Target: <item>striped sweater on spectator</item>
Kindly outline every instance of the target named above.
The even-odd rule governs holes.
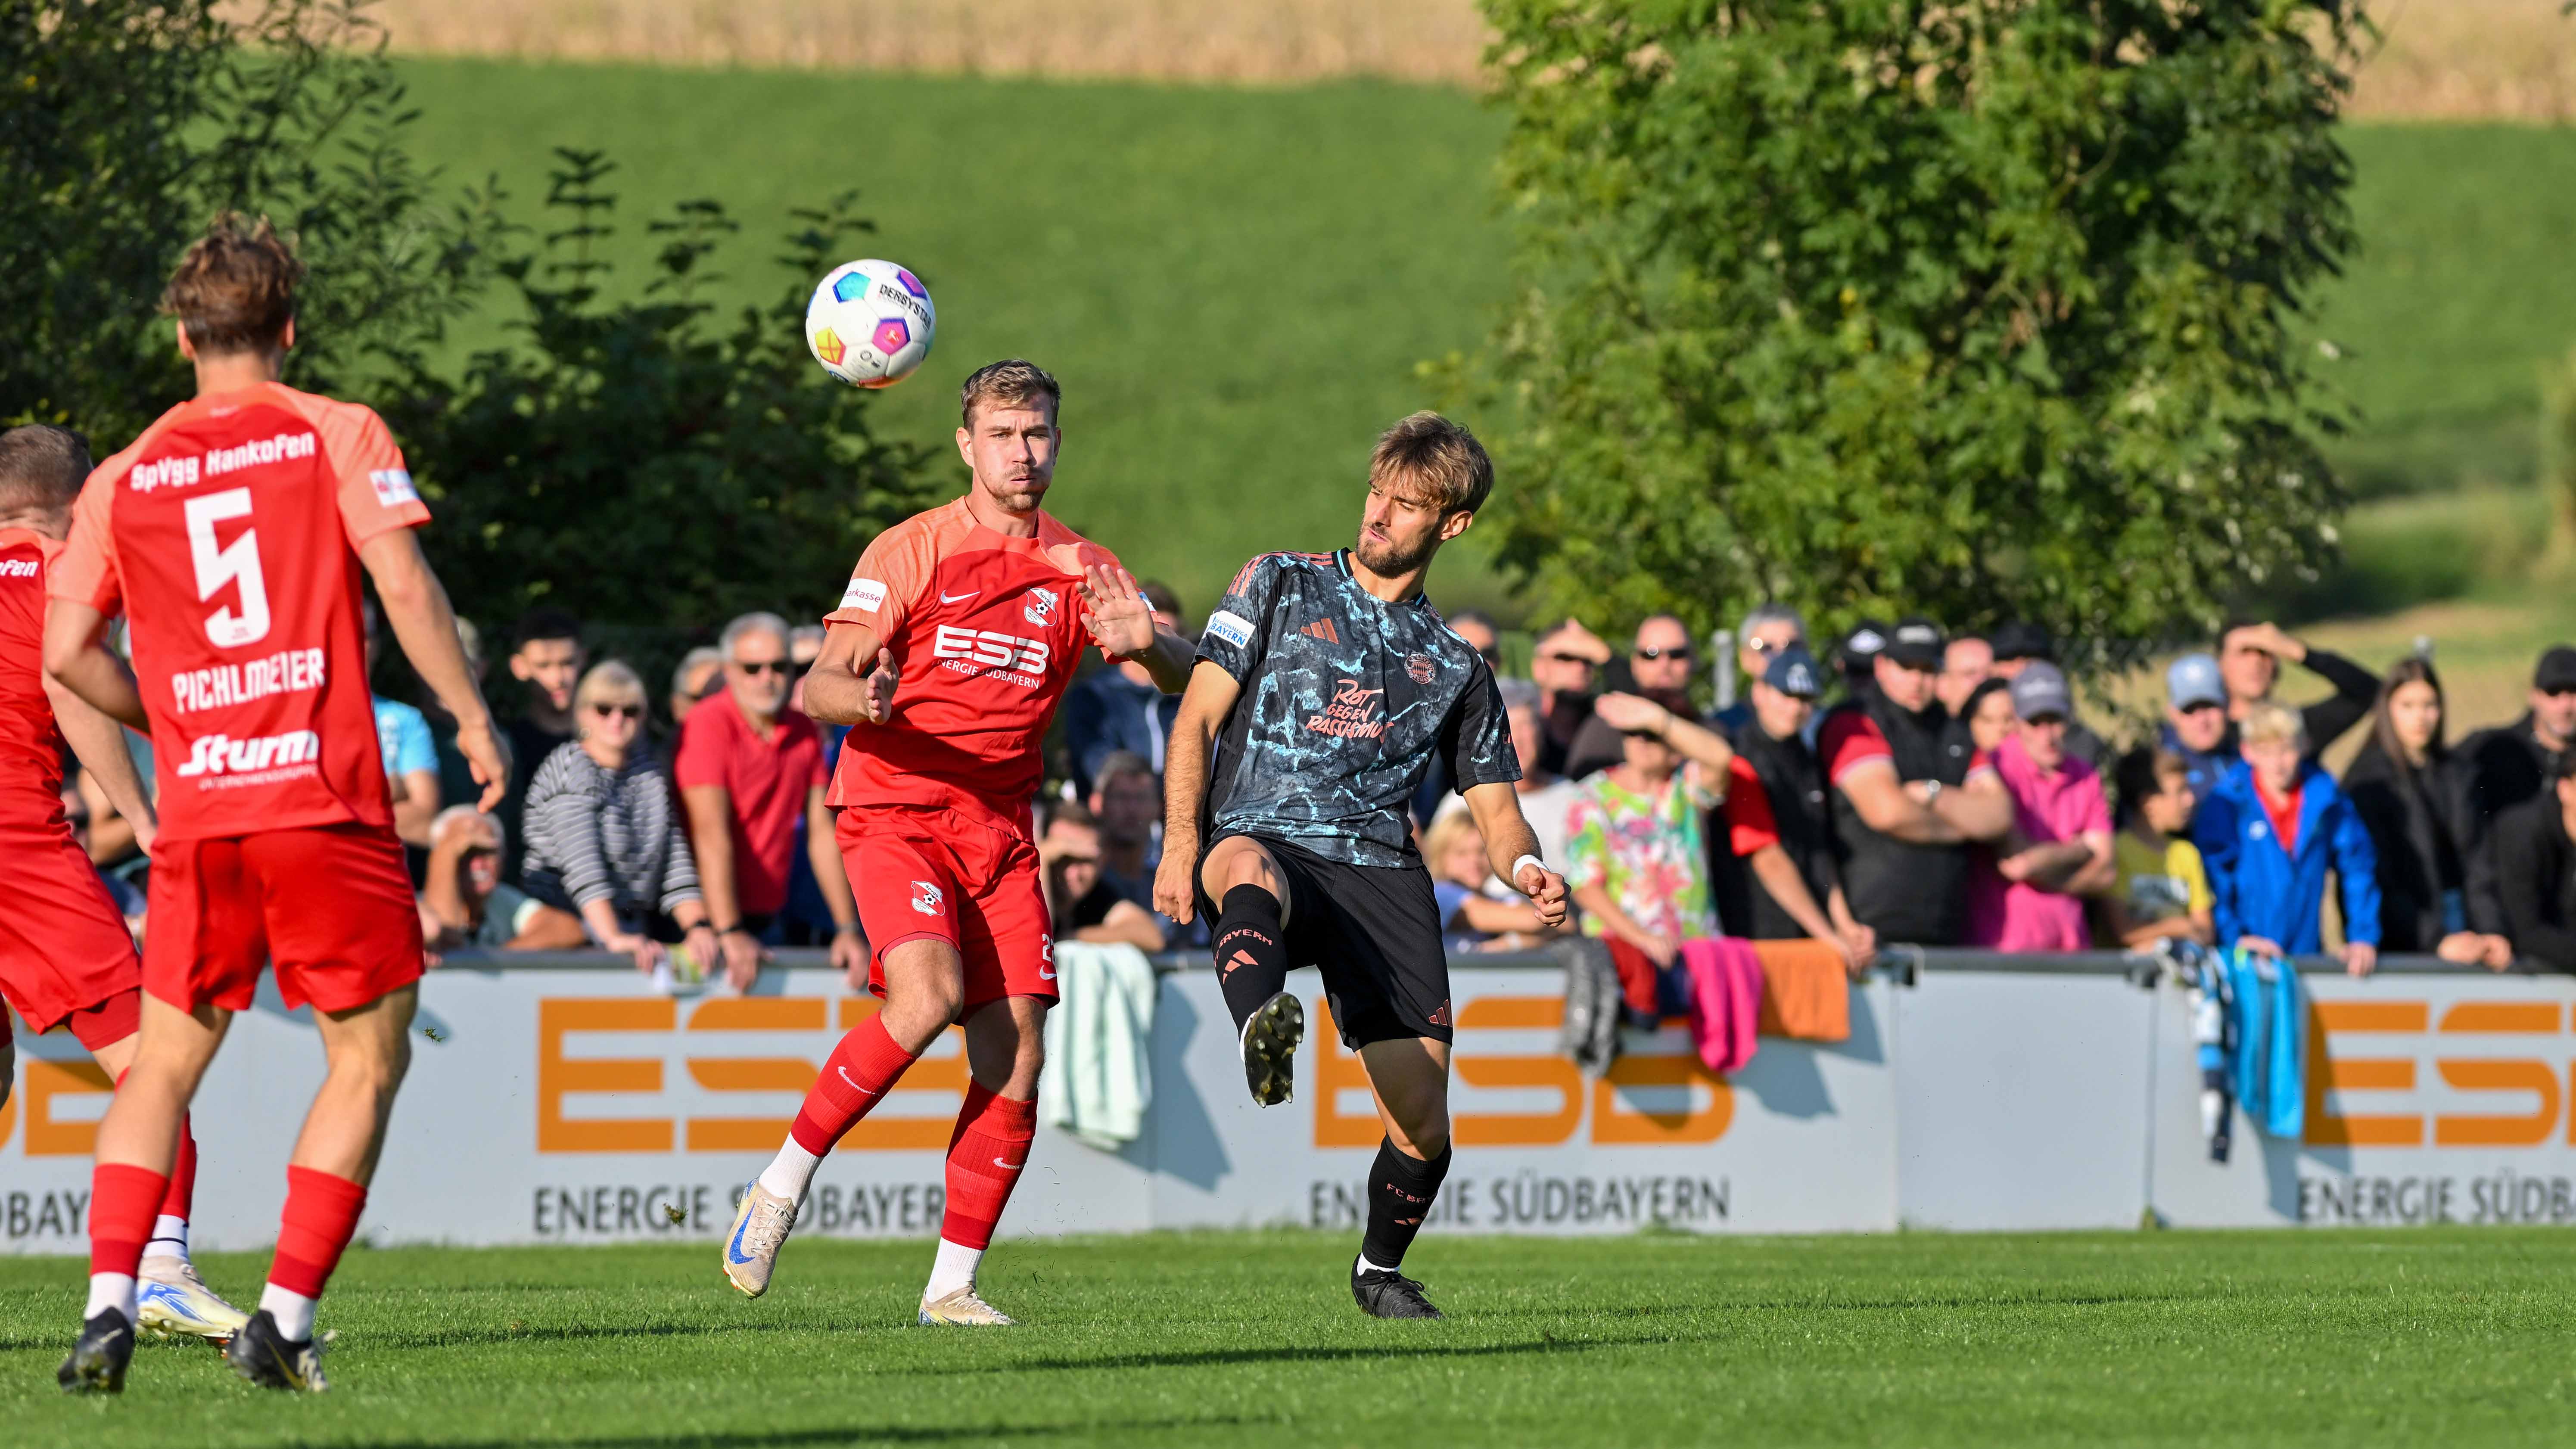
[[[614,773],[600,765],[574,741],[556,748],[537,768],[526,797],[524,824],[527,843],[523,877],[530,895],[573,911],[593,900],[607,898],[624,926],[637,930],[655,914],[668,914],[681,902],[700,899],[699,881],[666,775],[650,753],[638,748]]]

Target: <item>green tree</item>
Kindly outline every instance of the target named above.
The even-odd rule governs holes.
[[[157,304],[178,255],[219,208],[267,215],[296,240],[314,274],[301,299],[303,343],[289,356],[288,381],[321,391],[399,372],[474,300],[494,222],[487,208],[441,192],[435,176],[413,165],[401,144],[411,113],[364,0],[0,0],[0,195],[0,315],[9,318],[11,346],[0,349],[0,422],[50,420],[85,430],[101,452],[121,445],[191,388]]]
[[[2354,38],[2368,24],[2354,0],[1484,0],[1499,37],[1490,61],[1512,119],[1502,175],[1519,227],[1516,298],[1493,343],[1491,377],[1520,422],[1507,447],[1503,555],[1557,603],[1623,619],[1667,607],[1705,625],[1759,596],[1794,601],[1825,625],[1919,609],[1961,626],[2025,616],[2110,656],[2212,621],[2230,597],[2323,561],[2344,496],[2315,445],[2338,421],[2294,341],[2293,315],[2350,245],[2347,160],[2332,134]]]
[[[526,311],[523,343],[477,354],[456,381],[416,368],[384,410],[439,521],[423,539],[462,612],[495,627],[542,602],[603,628],[595,639],[651,668],[735,613],[762,607],[814,618],[832,604],[860,551],[879,529],[930,502],[920,450],[875,439],[866,424],[867,393],[832,382],[808,356],[801,322],[813,280],[846,256],[845,241],[871,228],[842,196],[827,209],[801,212],[780,264],[787,274],[775,304],[722,319],[698,295],[711,256],[736,226],[713,201],[688,202],[650,228],[665,239],[650,280],[635,296],[617,292],[614,268],[596,255],[615,202],[601,184],[612,168],[597,151],[560,150],[547,207],[564,221],[532,251],[504,245],[495,266]]]

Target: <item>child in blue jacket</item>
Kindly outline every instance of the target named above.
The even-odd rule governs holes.
[[[2341,880],[2348,972],[2365,976],[2375,967],[2380,930],[2380,900],[2374,847],[2365,825],[2331,776],[2304,755],[2306,743],[2299,715],[2285,707],[2265,702],[2250,709],[2239,723],[2243,762],[2223,777],[2193,818],[2193,834],[2213,889],[2218,943],[2272,955],[2312,955],[2321,951],[2321,909],[2330,865]]]

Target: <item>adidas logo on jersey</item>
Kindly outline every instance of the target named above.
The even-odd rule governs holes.
[[[1335,644],[1341,643],[1333,619],[1325,618],[1303,626],[1297,631],[1302,634]]]
[[[319,761],[319,738],[313,730],[300,730],[272,736],[236,739],[220,733],[204,736],[194,740],[190,759],[176,768],[173,774],[179,778],[246,773]]]

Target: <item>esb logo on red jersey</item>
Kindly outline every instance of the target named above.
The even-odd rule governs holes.
[[[1042,640],[945,624],[936,627],[933,652],[947,667],[960,673],[985,674],[1030,688],[1038,688],[1051,656],[1050,646]]]

